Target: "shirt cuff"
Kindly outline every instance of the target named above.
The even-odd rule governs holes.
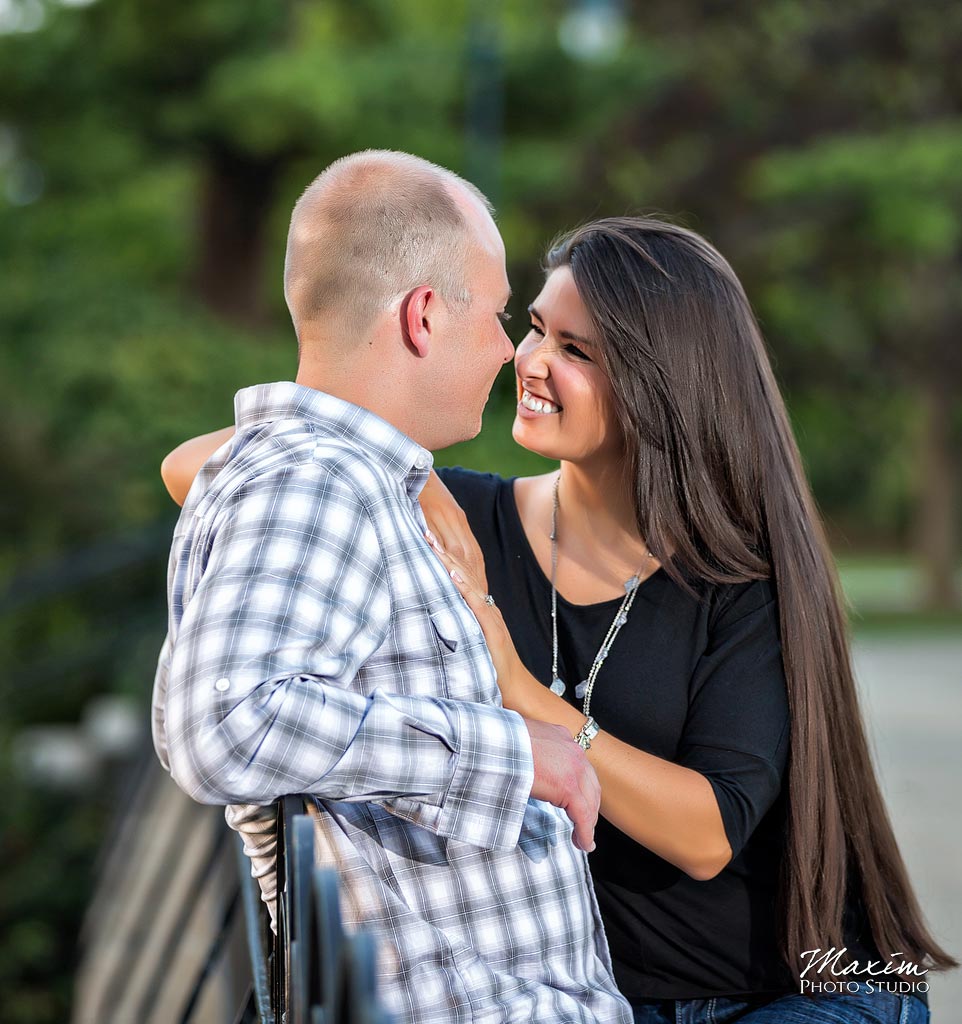
[[[429,828],[438,835],[484,849],[509,850],[517,846],[534,778],[534,767],[529,734],[521,716],[504,708],[450,701],[448,707],[456,709],[458,720],[458,751],[451,780],[431,822],[425,819],[425,805],[417,800],[396,797],[390,803],[391,812]]]

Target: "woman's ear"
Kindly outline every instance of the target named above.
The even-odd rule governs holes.
[[[411,347],[421,359],[428,355],[433,332],[432,320],[436,309],[436,294],[430,286],[419,286],[407,294],[402,301],[399,312],[402,332],[405,343]]]

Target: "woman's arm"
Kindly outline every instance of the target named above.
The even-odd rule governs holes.
[[[714,790],[708,780],[698,772],[635,748],[602,730],[592,741],[588,756],[597,773],[602,789],[601,815],[627,835],[698,881],[715,877],[733,857]],[[526,716],[562,725],[575,735],[585,723],[584,715],[529,675],[515,652],[516,665],[509,680],[499,675],[505,706]]]
[[[191,486],[199,470],[211,455],[234,435],[236,429],[232,426],[196,437],[184,442],[166,456],[161,465],[161,477],[171,497],[178,505],[183,506]]]
[[[731,860],[732,853],[713,786],[701,773],[647,753],[601,731],[592,741],[588,756],[597,773],[602,789],[601,814],[625,834],[697,880],[708,880],[718,874]],[[536,680],[521,663],[499,608],[485,604],[486,582],[475,571],[475,562],[484,560],[465,520],[463,527],[469,537],[459,536],[460,519],[453,510],[440,508],[446,500],[455,503],[448,491],[433,486],[422,506],[436,539],[433,545],[481,624],[496,668],[504,705],[526,717],[561,725],[574,736],[584,724],[585,716]],[[453,555],[449,548],[456,545],[459,555]]]

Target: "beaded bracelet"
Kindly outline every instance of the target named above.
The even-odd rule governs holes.
[[[575,740],[582,749],[586,751],[590,748],[592,740],[596,737],[600,729],[594,718],[589,716],[579,731],[574,737]]]

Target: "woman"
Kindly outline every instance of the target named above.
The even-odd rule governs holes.
[[[575,230],[548,253],[546,284],[530,309],[531,328],[515,355],[520,397],[513,433],[519,444],[560,462],[560,472],[515,481],[459,470],[441,470],[444,482],[467,513],[466,520],[438,481],[421,496],[433,543],[484,628],[507,707],[566,727],[587,750],[603,788],[602,811],[590,864],[620,986],[642,1021],[926,1021],[925,986],[903,966],[944,969],[956,964],[928,933],[898,850],[872,768],[853,683],[843,614],[831,560],[756,322],[733,270],[709,244],[690,231],[652,219],[611,218]],[[183,445],[165,464],[165,479],[182,498],[196,469],[225,433]],[[848,953],[826,965],[814,951],[831,955],[845,947]],[[877,977],[887,959],[904,973]]]

